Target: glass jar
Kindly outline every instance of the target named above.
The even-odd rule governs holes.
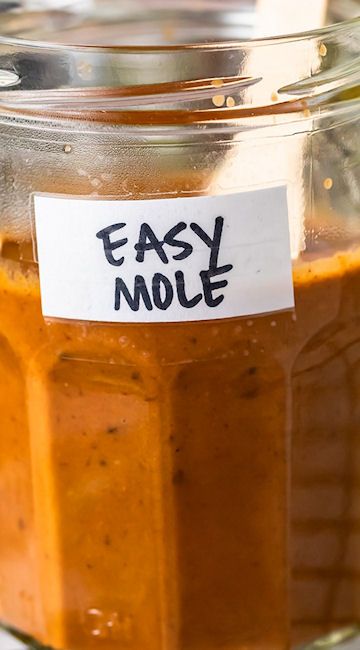
[[[40,3],[5,3],[1,16],[0,61],[0,405],[1,459],[0,618],[6,628],[59,650],[216,650],[282,650],[301,647],[331,647],[358,634],[360,614],[360,441],[360,221],[359,134],[360,26],[353,3],[312,3],[309,12],[271,3],[164,2],[151,0],[138,3],[86,2],[44,10]]]

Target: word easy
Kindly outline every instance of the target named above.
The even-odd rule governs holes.
[[[231,272],[233,264],[218,265],[224,222],[224,218],[219,216],[214,219],[214,226],[210,235],[200,225],[194,222],[187,224],[182,221],[173,226],[161,238],[156,234],[150,224],[145,222],[141,224],[135,241],[131,242],[126,234],[127,223],[117,223],[109,225],[96,233],[96,237],[101,240],[106,261],[112,266],[125,269],[123,274],[119,273],[115,279],[114,298],[114,310],[119,311],[125,302],[134,313],[144,308],[149,311],[155,309],[166,310],[177,300],[179,306],[185,309],[192,309],[202,301],[210,308],[216,308],[224,299],[224,294],[218,292],[228,286],[228,280],[220,277]],[[196,249],[204,246],[209,253],[207,267],[197,270],[194,260],[194,234],[196,241]],[[151,269],[151,274],[133,273],[130,279],[126,264],[130,259],[141,268]],[[190,277],[193,285],[194,273],[199,277],[199,291],[191,295],[188,285]],[[179,262],[179,269],[166,273],[170,259]],[[192,235],[186,238],[186,231]]]

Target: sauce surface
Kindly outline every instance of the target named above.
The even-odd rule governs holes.
[[[71,649],[196,650],[232,649],[285,650],[292,639],[300,642],[354,621],[359,613],[360,595],[357,569],[360,549],[358,488],[360,359],[360,250],[355,250],[294,266],[296,311],[220,321],[159,325],[107,325],[43,320],[36,272],[21,270],[18,262],[3,259],[0,270],[0,477],[2,534],[0,539],[1,621],[57,648]]]

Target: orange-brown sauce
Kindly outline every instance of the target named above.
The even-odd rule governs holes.
[[[128,648],[132,650],[286,650],[292,637],[298,642],[354,621],[359,613],[360,499],[358,472],[359,455],[360,331],[360,254],[358,250],[294,266],[296,312],[221,321],[159,325],[111,325],[43,321],[36,273],[20,271],[17,261],[3,261],[0,271],[0,519],[0,619],[56,648],[75,650]]]

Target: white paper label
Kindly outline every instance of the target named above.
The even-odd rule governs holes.
[[[35,196],[35,218],[43,313],[45,317],[108,322],[173,322],[218,319],[283,310],[294,307],[286,186],[218,196],[144,200],[95,200],[43,195]]]

